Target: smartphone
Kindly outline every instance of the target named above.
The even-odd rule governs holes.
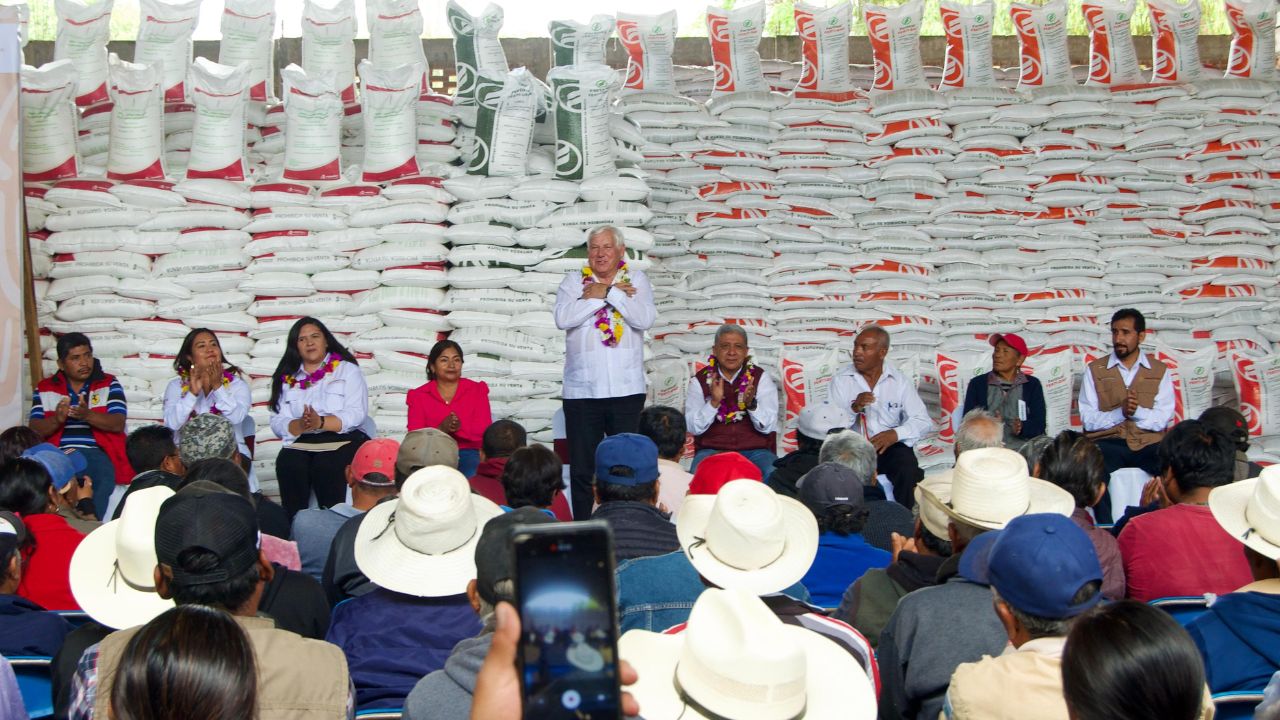
[[[617,648],[618,629],[614,585],[614,553],[611,529],[602,521],[515,526],[513,533],[515,595],[521,619],[522,634],[518,657],[525,720],[616,720],[621,717]]]

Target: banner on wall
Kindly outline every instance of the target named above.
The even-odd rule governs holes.
[[[22,266],[22,187],[19,148],[19,75],[21,64],[18,27],[20,10],[14,6],[2,6],[0,10],[0,139],[0,193],[0,236],[3,255],[0,259],[0,384],[0,427],[7,427],[21,423],[24,394],[22,386],[23,340],[22,325],[23,317]]]

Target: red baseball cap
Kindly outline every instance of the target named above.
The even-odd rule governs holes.
[[[1001,334],[997,333],[989,336],[989,343],[994,348],[999,342],[1003,341],[1022,356],[1025,357],[1029,355],[1027,343],[1019,335],[1012,333]]]
[[[382,487],[394,485],[395,465],[400,445],[396,440],[389,438],[376,438],[367,441],[360,446],[355,455],[351,464],[352,475],[361,482],[367,485]],[[372,482],[365,479],[370,473],[379,473],[389,479],[385,482]]]
[[[726,484],[734,480],[744,479],[763,481],[762,474],[758,467],[738,452],[722,452],[708,457],[701,462],[694,473],[689,485],[688,494],[699,495],[715,495]]]

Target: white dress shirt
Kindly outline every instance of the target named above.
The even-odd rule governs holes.
[[[1104,430],[1121,424],[1126,420],[1121,407],[1105,412],[1098,409],[1098,397],[1092,374],[1086,366],[1078,399],[1079,410],[1083,428],[1090,432]],[[1143,430],[1154,432],[1164,432],[1174,415],[1175,397],[1171,371],[1166,370],[1160,382],[1152,408],[1138,407],[1131,419]],[[1127,389],[1131,385],[1140,367],[1151,369],[1151,363],[1143,351],[1139,350],[1138,359],[1131,368],[1126,368],[1113,351],[1108,358],[1108,369],[1117,368]]]
[[[554,313],[557,328],[566,331],[566,350],[562,398],[569,399],[605,398],[622,397],[644,393],[646,386],[643,362],[644,332],[654,324],[656,313],[651,285],[644,273],[638,270],[627,270],[631,283],[636,291],[634,298],[616,288],[611,288],[605,299],[583,299],[583,275],[577,271],[569,273],[558,288]],[[618,344],[612,347],[602,344],[603,335],[595,325],[595,313],[607,303],[622,316],[626,327]]]
[[[288,427],[291,421],[301,418],[308,404],[321,415],[338,417],[342,424],[340,434],[360,430],[371,438],[377,435],[376,425],[368,413],[368,394],[366,381],[358,365],[342,360],[335,370],[327,374],[318,382],[304,389],[298,386],[282,385],[278,409],[270,414],[270,426],[286,448],[299,438],[289,432]],[[300,366],[294,377],[305,377],[305,373]]]
[[[763,434],[777,432],[778,398],[777,385],[766,370],[762,374],[758,383],[755,408],[747,411],[749,417],[756,430]],[[704,397],[703,390],[696,375],[690,379],[686,393],[685,416],[688,432],[696,436],[704,433],[715,421],[719,408],[712,404],[709,397]],[[726,383],[733,383],[745,369],[745,365],[730,377],[726,377],[723,372],[716,368]]]
[[[899,441],[911,448],[933,429],[933,422],[915,388],[894,365],[886,362],[874,388],[869,387],[866,379],[850,364],[841,368],[830,381],[828,402],[852,414],[852,403],[860,393],[870,392],[875,395],[876,401],[865,407],[863,413],[855,416],[851,428],[862,431],[869,437],[890,430],[895,430]]]
[[[245,427],[252,405],[251,387],[241,377],[235,376],[227,386],[220,385],[211,393],[182,393],[182,377],[173,378],[166,388],[163,401],[164,425],[176,433],[195,414],[209,413],[216,407],[220,414],[230,422],[234,430],[239,452],[247,457],[251,457],[245,437]],[[259,486],[254,468],[250,463],[248,476],[251,491],[256,492]]]

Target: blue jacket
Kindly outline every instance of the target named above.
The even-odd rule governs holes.
[[[11,657],[18,656],[44,656],[51,657],[57,653],[67,635],[73,628],[64,618],[57,614],[46,610],[28,599],[15,595],[0,595],[0,655]]]
[[[691,610],[698,597],[707,587],[681,550],[667,554],[624,561],[618,567],[616,572],[620,633],[637,628],[658,632],[687,621]],[[796,583],[782,592],[796,599],[809,601],[809,594],[802,584]]]
[[[1208,610],[1188,625],[1188,631],[1204,658],[1207,683],[1213,693],[1232,691],[1262,691],[1273,674],[1280,670],[1280,595],[1245,591],[1220,596]]]
[[[887,567],[892,558],[890,553],[872,546],[859,534],[844,536],[831,532],[824,532],[819,537],[819,546],[814,562],[801,581],[811,594],[811,603],[826,608],[834,608],[839,605],[846,589],[869,569]]]
[[[1022,424],[1021,432],[1016,436],[1023,439],[1029,439],[1045,434],[1047,411],[1042,385],[1037,378],[1028,375],[1022,387],[1022,400],[1026,404],[1027,418]],[[966,389],[962,414],[977,408],[987,409],[988,387],[989,373],[983,373],[971,379]]]
[[[462,640],[480,634],[481,624],[465,595],[431,598],[420,598],[377,588],[371,592],[342,603],[335,607],[330,628],[325,639],[343,649],[357,694],[357,710],[401,708],[416,683],[427,674],[442,668],[455,645]]]

